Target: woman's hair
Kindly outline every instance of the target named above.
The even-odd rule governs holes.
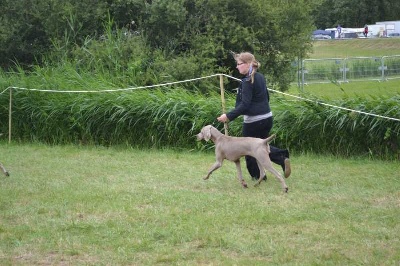
[[[255,58],[255,56],[249,52],[243,52],[238,54],[237,55],[236,53],[234,57],[236,61],[241,61],[245,63],[250,63],[252,67],[252,72],[250,73],[251,83],[255,82],[254,81],[254,76],[256,72],[261,65]]]

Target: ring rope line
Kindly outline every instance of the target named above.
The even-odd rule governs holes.
[[[129,91],[141,89],[145,89],[161,87],[169,86],[178,84],[191,82],[214,77],[219,77],[223,76],[240,82],[242,80],[226,74],[213,74],[207,76],[179,81],[152,85],[132,87],[119,89],[97,90],[84,90],[86,91],[78,90],[72,90],[68,91],[64,90],[37,89],[32,89],[20,87],[16,87],[12,86],[8,87],[0,93],[0,95],[4,93],[9,90],[20,90],[41,92],[56,93],[95,93],[116,92]],[[295,98],[299,100],[311,102],[316,104],[347,111],[361,114],[385,119],[400,122],[400,119],[381,115],[376,114],[352,109],[334,105],[322,102],[317,100],[313,100],[298,96],[283,92],[277,90],[269,89],[270,91],[284,95],[290,97]]]

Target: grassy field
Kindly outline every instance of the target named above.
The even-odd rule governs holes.
[[[287,181],[289,194],[283,193],[278,182],[271,177],[259,187],[242,188],[235,177],[235,165],[228,162],[207,181],[201,179],[214,161],[214,155],[210,152],[143,150],[120,148],[61,146],[52,147],[36,144],[17,145],[0,143],[1,161],[10,173],[10,177],[0,176],[0,265],[7,265],[379,265],[400,265],[400,182],[398,162],[388,162],[364,159],[342,159],[301,154],[292,156],[293,174]],[[246,175],[248,183],[252,183]]]
[[[372,39],[361,39],[331,40],[315,41],[313,45],[313,51],[309,56],[309,58],[317,59],[326,58],[366,57],[376,56],[377,57],[383,56],[400,55],[400,38],[376,38]],[[345,83],[315,84],[306,84],[303,91],[296,84],[292,84],[289,92],[295,94],[305,92],[310,93],[316,96],[334,99],[358,96],[369,98],[382,95],[389,97],[400,93],[400,80],[391,80],[383,82],[373,81],[366,81]]]
[[[314,84],[307,84],[302,88],[293,83],[288,93],[296,95],[304,93],[309,93],[315,96],[320,97],[332,99],[339,99],[351,97],[357,97],[368,98],[380,96],[389,97],[400,94],[400,80],[391,80],[382,82],[374,81],[356,82],[344,83]]]
[[[400,55],[400,38],[373,38],[371,39],[353,39],[339,40],[337,39],[333,40],[315,41],[313,44],[313,51],[310,57],[315,59],[322,58],[335,58],[356,57],[363,56],[367,57],[374,56],[379,56]]]

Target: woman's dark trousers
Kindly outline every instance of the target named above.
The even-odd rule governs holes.
[[[271,117],[266,119],[251,123],[243,123],[243,129],[242,131],[243,137],[267,138],[273,125],[273,117]],[[274,146],[270,145],[270,154],[269,154],[271,161],[281,166],[284,171],[284,160],[289,157],[289,152],[285,149],[280,149]],[[255,158],[250,156],[245,156],[246,163],[247,169],[249,173],[253,179],[259,179],[260,171],[257,162]]]

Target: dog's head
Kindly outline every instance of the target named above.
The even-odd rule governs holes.
[[[200,132],[195,136],[197,136],[197,140],[199,141],[204,139],[205,141],[209,141],[211,138],[211,132],[212,126],[210,125],[206,125],[208,126],[203,127]]]

